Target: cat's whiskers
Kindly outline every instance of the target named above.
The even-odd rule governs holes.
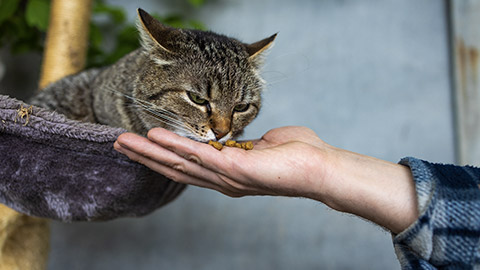
[[[183,122],[176,119],[167,115],[163,114],[163,112],[160,112],[145,106],[136,104],[131,104],[134,105],[138,108],[142,109],[151,113],[160,118],[164,119],[180,126],[183,126],[184,124]]]
[[[153,118],[174,128],[179,129],[180,129],[185,132],[193,132],[193,130],[182,122],[171,117],[165,115],[160,112],[156,111],[144,106],[137,104],[130,104],[130,106],[135,107],[140,109],[140,112]]]
[[[178,130],[186,133],[190,133],[192,132],[188,129],[189,128],[182,125],[182,126],[172,123],[165,119],[157,117],[157,116],[153,114],[148,112],[148,111],[143,110],[139,112],[145,115],[145,116],[150,117],[159,122],[163,123],[172,128],[174,129],[172,130]]]
[[[152,118],[157,121],[161,122],[169,126],[178,134],[184,137],[190,138],[190,139],[198,141],[206,142],[210,139],[200,137],[197,132],[190,126],[180,121],[170,118],[166,118],[166,116],[158,113],[158,112],[152,110],[147,107],[137,104],[129,104],[129,106],[133,106],[142,109],[138,111],[146,116],[147,116]]]
[[[185,132],[194,132],[191,128],[184,124],[184,122],[178,119],[178,117],[174,116],[176,115],[170,116],[164,113],[168,111],[163,110],[158,110],[154,108],[144,105],[140,103],[132,103],[128,106],[134,107],[138,109],[137,111],[154,118],[155,119],[173,128],[182,130]],[[169,112],[171,115],[172,113]]]
[[[154,104],[141,100],[135,99],[133,103],[131,105],[148,112],[154,115],[158,118],[161,118],[172,123],[176,125],[176,127],[180,127],[185,130],[187,131],[193,132],[193,129],[192,129],[188,126],[175,114],[167,110],[160,108]],[[147,103],[148,105],[143,104],[143,103]]]
[[[291,74],[288,75],[282,72],[278,71],[264,71],[263,73],[262,71],[263,77],[267,77],[267,82],[264,86],[269,87],[285,81],[292,78]],[[275,75],[270,75],[273,74]]]
[[[141,100],[129,95],[123,93],[117,90],[110,86],[108,86],[103,89],[126,98],[132,101],[132,103],[126,105],[138,108],[140,112],[153,118],[175,129],[180,130],[187,133],[195,134],[194,129],[186,125],[179,116],[169,111],[159,107],[155,104],[152,103],[145,100]]]
[[[140,100],[138,99],[132,98],[133,100],[139,104],[140,104],[146,108],[152,108],[159,112],[164,113],[162,114],[167,114],[176,119],[179,119],[179,122],[181,122],[180,117],[176,114],[162,108],[161,108],[154,104],[144,100]]]
[[[109,86],[109,87],[105,89],[113,93],[120,95],[129,99],[134,102],[141,104],[144,106],[148,106],[147,105],[153,108],[155,108],[155,110],[159,110],[163,113],[168,114],[173,117],[178,119],[180,117],[179,116],[169,111],[162,108],[159,108],[156,104],[149,102],[145,100],[141,100],[129,95],[123,93],[117,90],[116,90]]]

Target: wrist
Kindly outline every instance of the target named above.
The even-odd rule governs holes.
[[[388,229],[395,233],[401,232],[416,220],[418,215],[415,187],[411,173],[408,167],[340,149],[329,146],[323,152],[324,171],[322,175],[321,190],[317,191],[313,199],[319,200],[333,209],[362,217]]]

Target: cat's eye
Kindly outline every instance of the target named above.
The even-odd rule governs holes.
[[[234,109],[235,112],[243,112],[247,110],[248,110],[249,106],[249,104],[239,104],[235,106]]]
[[[187,92],[187,94],[191,101],[199,105],[205,105],[209,102],[206,99],[202,98],[198,95],[190,92]]]

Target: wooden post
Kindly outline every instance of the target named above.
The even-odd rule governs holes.
[[[462,165],[480,165],[480,71],[479,67],[480,47],[480,1],[465,0],[463,1],[450,1],[449,6],[451,29],[451,41],[454,83],[455,114],[456,126],[457,162]]]
[[[41,88],[67,75],[78,72],[83,69],[86,57],[89,25],[92,0],[52,0],[51,5],[49,26],[39,85]],[[49,246],[49,220],[24,215],[13,210],[4,205],[0,204],[0,269],[46,270]]]
[[[43,88],[49,84],[65,76],[79,72],[84,68],[85,64],[87,50],[89,26],[92,0],[52,0],[51,5],[49,26],[47,34],[46,47],[44,53],[40,82],[38,87]]]

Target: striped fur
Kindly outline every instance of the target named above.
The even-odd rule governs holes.
[[[142,47],[130,53],[111,66],[101,69],[89,70],[70,76],[50,85],[31,100],[32,104],[49,108],[60,108],[60,112],[73,119],[99,123],[123,128],[144,135],[153,127],[163,127],[184,136],[200,141],[218,140],[223,141],[241,134],[243,130],[257,115],[261,106],[261,94],[264,84],[259,74],[263,51],[272,45],[275,35],[252,44],[246,44],[234,39],[213,32],[172,28],[162,25],[143,10],[139,10],[139,21],[138,26]],[[206,100],[206,104],[197,104],[191,99],[192,95]],[[245,111],[235,110],[241,104],[248,104]]]

